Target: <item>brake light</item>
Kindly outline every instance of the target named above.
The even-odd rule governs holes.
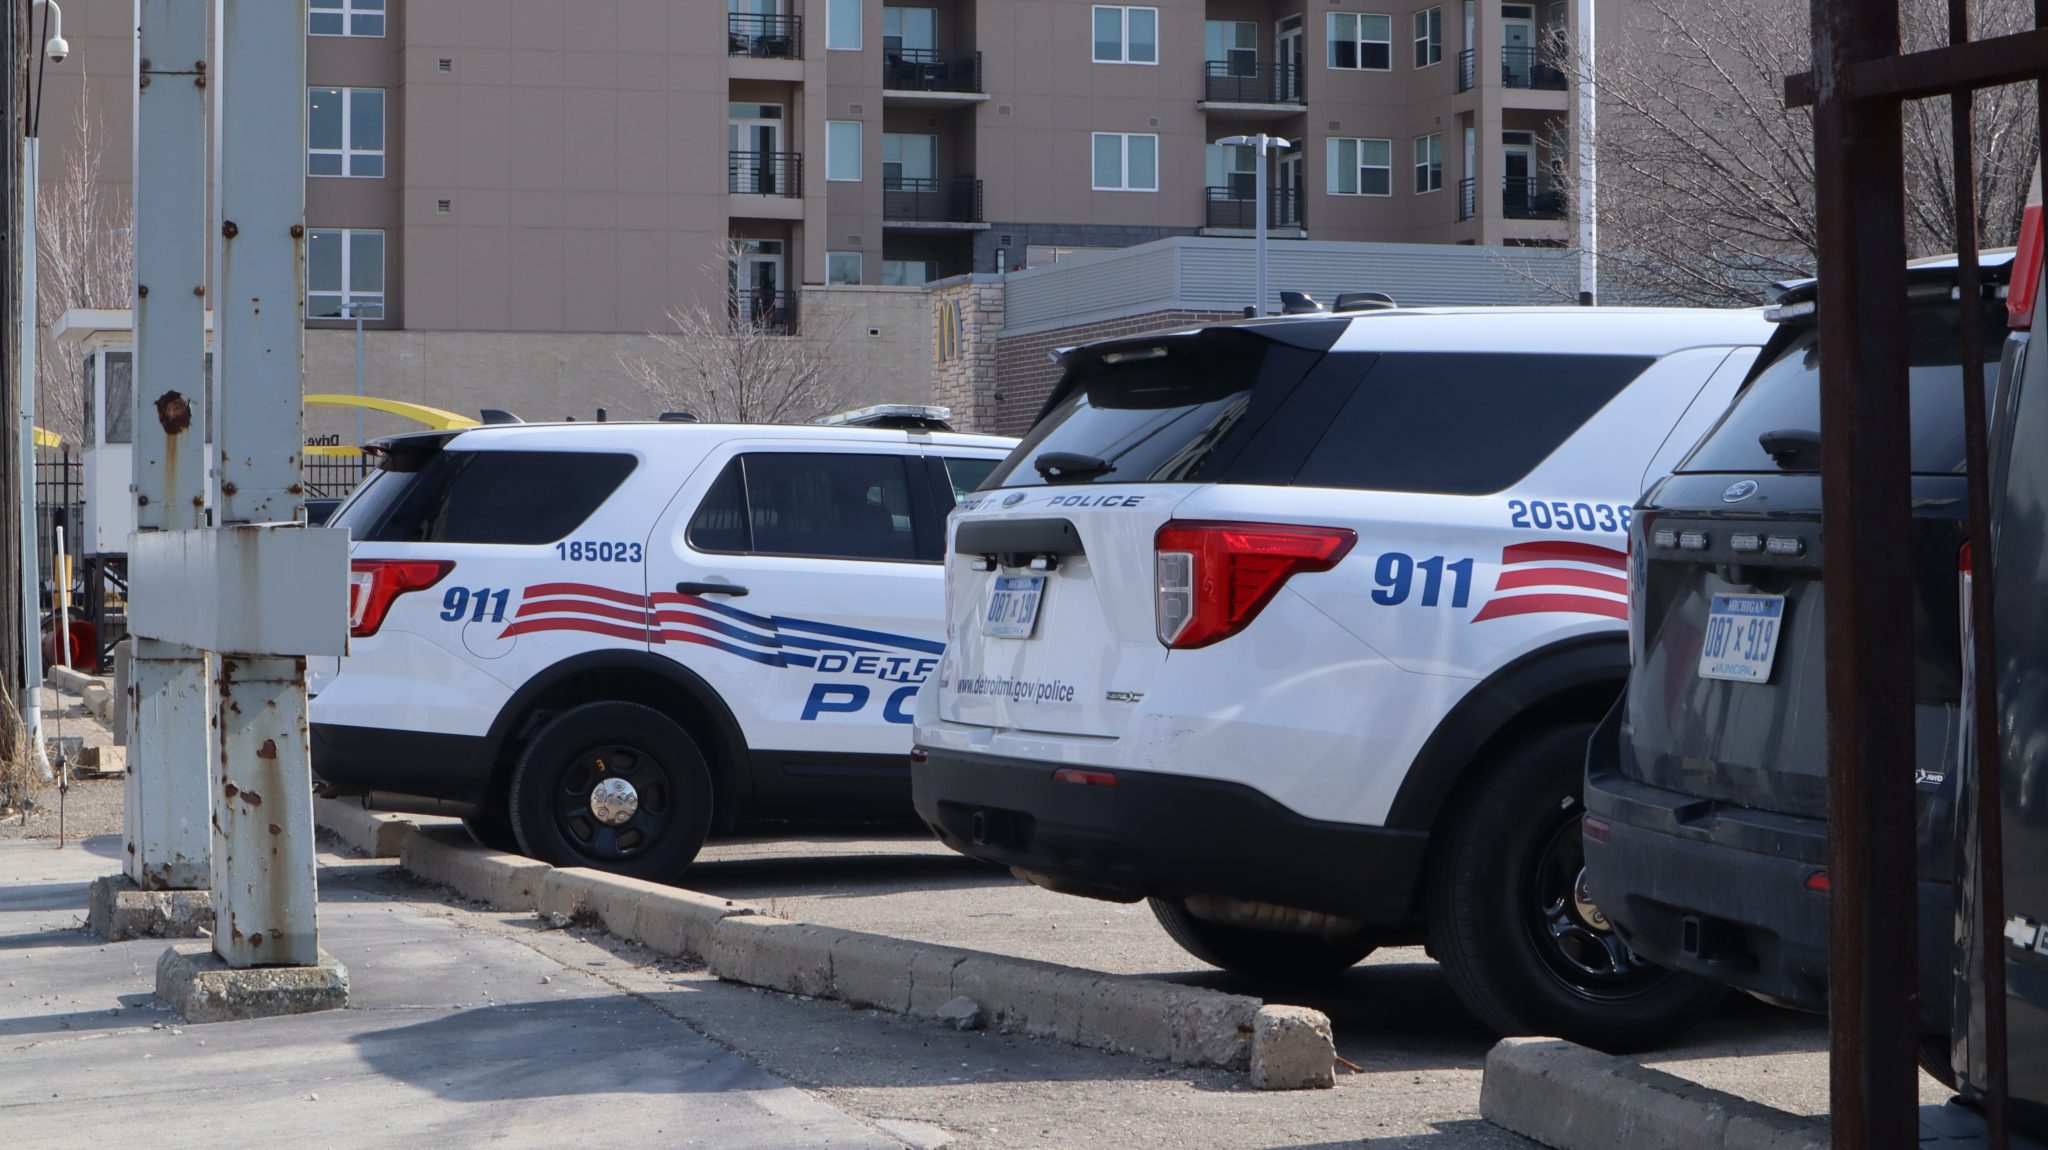
[[[1171,649],[1192,649],[1212,644],[1244,630],[1294,573],[1326,571],[1334,567],[1356,542],[1356,533],[1347,529],[1272,524],[1186,521],[1164,524],[1155,535],[1156,627],[1160,642]]]
[[[2007,298],[2008,324],[2011,328],[2024,330],[2030,327],[2034,300],[2042,277],[2042,204],[2040,176],[2037,171],[2032,178],[2027,202],[2024,208],[2018,243],[2009,273]]]
[[[359,560],[351,562],[349,617],[351,638],[360,638],[375,635],[396,598],[405,593],[432,587],[449,573],[455,564],[450,561],[395,560]]]
[[[1828,871],[1820,870],[1809,875],[1804,883],[1805,889],[1825,893],[1830,892],[1831,886]]]

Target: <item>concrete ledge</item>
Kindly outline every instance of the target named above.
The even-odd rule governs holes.
[[[369,811],[349,800],[317,798],[314,803],[315,826],[331,832],[365,855],[374,858],[400,858],[405,841],[419,829],[417,824],[400,816]]]
[[[1481,1092],[1481,1115],[1494,1124],[1560,1150],[1592,1150],[1654,1146],[1671,1150],[1826,1150],[1830,1136],[1825,1122],[1794,1115],[1555,1038],[1508,1038],[1496,1045],[1487,1057]]]
[[[47,668],[45,681],[46,685],[53,686],[65,691],[83,697],[88,686],[98,686],[105,689],[104,680],[71,668],[58,666]]]
[[[87,683],[81,693],[84,705],[89,712],[103,721],[111,723],[113,702],[112,690],[101,681],[94,680]]]
[[[168,948],[158,960],[156,998],[193,1024],[306,1013],[346,1007],[348,992],[348,976],[345,967],[323,950],[317,965],[308,967],[277,967],[231,968],[208,946],[185,945]]]
[[[89,887],[88,930],[109,942],[142,938],[196,938],[211,930],[214,920],[210,890],[143,890],[124,873],[96,878]]]
[[[611,934],[670,956],[703,956],[709,951],[714,927],[724,918],[752,914],[752,909],[712,896],[585,868],[563,868],[550,870],[541,880],[537,910],[543,917],[593,918]]]
[[[484,902],[500,910],[532,912],[537,909],[542,880],[553,868],[548,864],[518,856],[489,852],[465,846],[469,841],[461,829],[437,829],[432,831],[417,829],[404,836],[398,855],[404,868],[420,878],[446,886],[471,899]]]

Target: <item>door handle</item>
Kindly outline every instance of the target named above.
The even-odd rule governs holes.
[[[723,595],[735,597],[744,597],[749,593],[746,587],[729,583],[699,582],[678,582],[675,589],[677,593],[695,595]]]

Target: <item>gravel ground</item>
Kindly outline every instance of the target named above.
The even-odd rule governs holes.
[[[124,786],[120,775],[102,779],[77,779],[61,792],[56,782],[40,783],[32,781],[29,799],[35,805],[25,811],[13,808],[0,813],[0,840],[25,839],[76,840],[99,835],[120,835],[123,831]],[[64,743],[66,761],[76,758],[76,747],[108,745],[113,740],[106,724],[86,710],[80,697],[48,687],[41,689],[45,740]]]

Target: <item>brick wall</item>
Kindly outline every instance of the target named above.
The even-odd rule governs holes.
[[[1109,338],[1241,318],[1238,312],[1170,309],[996,340],[994,412],[993,426],[985,429],[1008,435],[1022,435],[1030,426],[1059,377],[1059,370],[1051,360],[1052,350]]]

